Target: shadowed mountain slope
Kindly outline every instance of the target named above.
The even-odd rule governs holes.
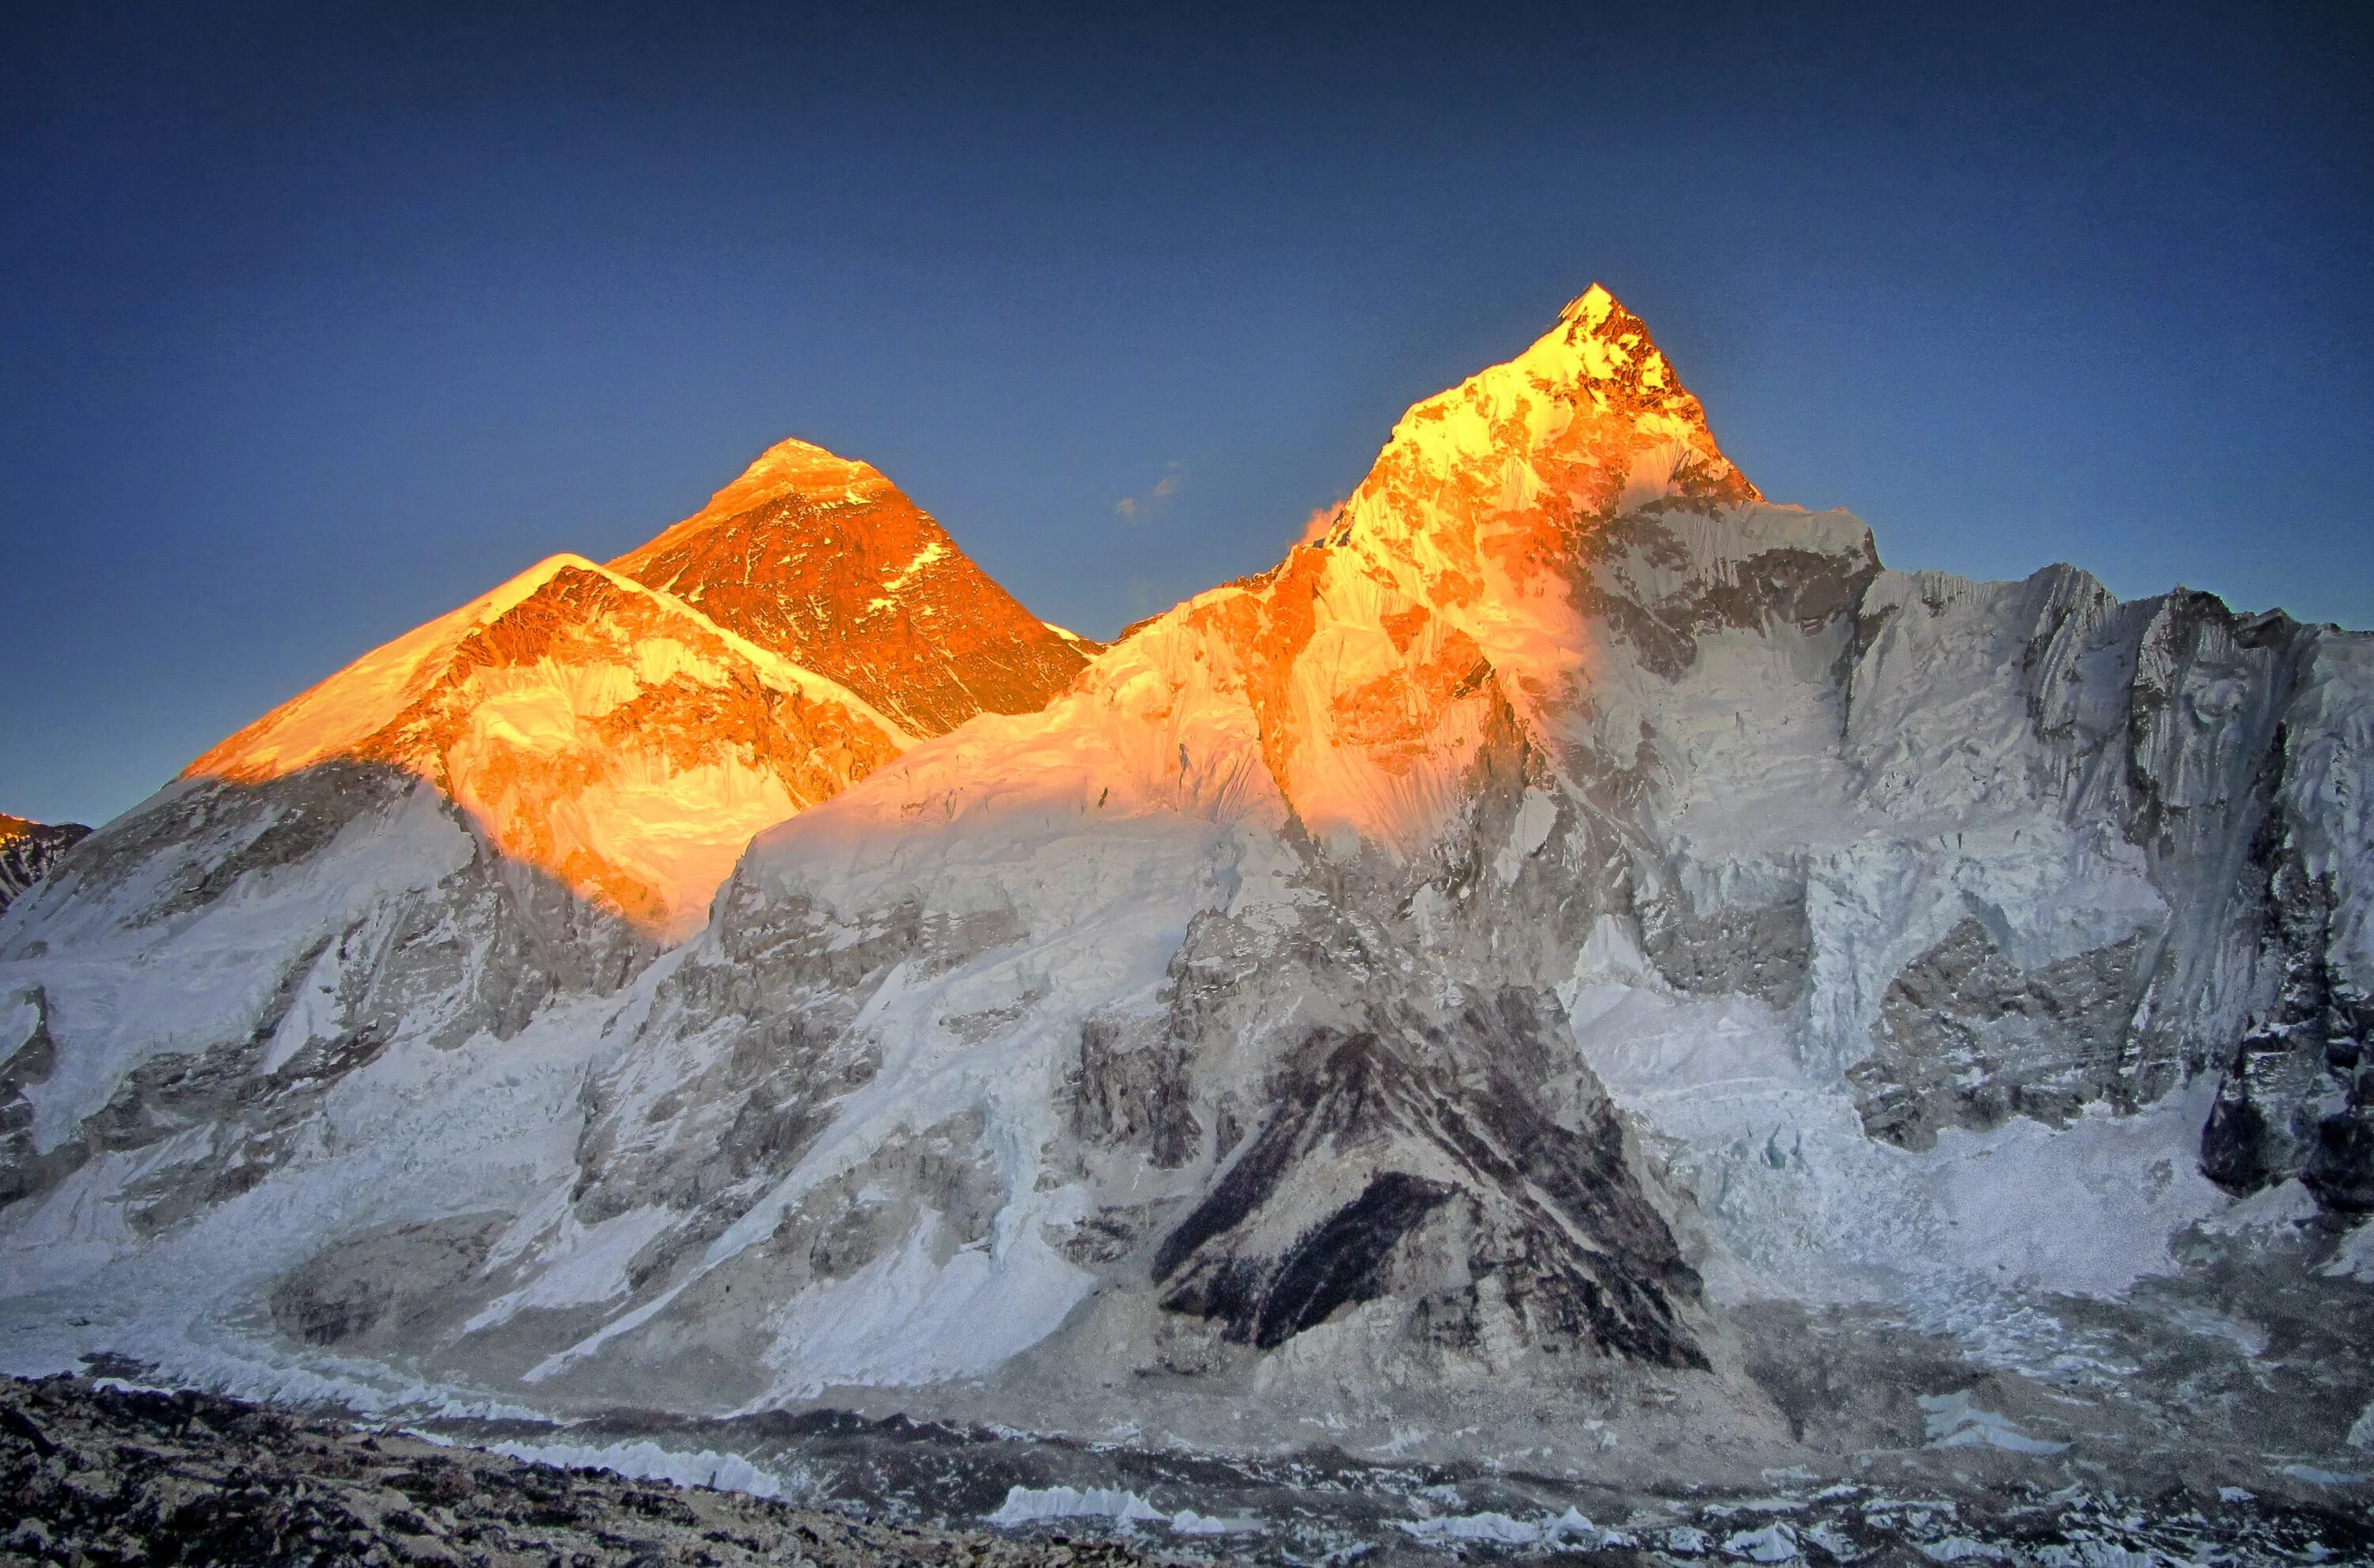
[[[4,911],[13,900],[43,876],[59,857],[91,831],[80,824],[44,824],[0,813],[0,911]]]

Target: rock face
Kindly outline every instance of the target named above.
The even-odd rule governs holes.
[[[1098,646],[1036,619],[958,549],[940,525],[875,469],[793,439],[772,447],[700,511],[610,565],[615,570],[695,604],[719,626],[844,685],[915,735],[939,735],[980,713],[1033,712],[1071,682]]]
[[[2263,1311],[2301,1355],[2362,1318],[2374,1166],[2369,1020],[2374,639],[2178,593],[2124,604],[2070,567],[1992,585],[1885,569],[1861,521],[1768,503],[1730,462],[1642,323],[1594,288],[1524,354],[1410,410],[1353,497],[1272,571],[1197,595],[1099,653],[1034,712],[995,712],[970,649],[846,655],[864,583],[920,628],[935,533],[856,568],[817,558],[817,605],[737,585],[753,551],[906,506],[860,465],[821,500],[810,449],[778,449],[737,488],[611,572],[573,562],[387,662],[233,739],[197,778],[99,836],[0,924],[13,1355],[56,1362],[99,1348],[232,1383],[380,1400],[424,1385],[563,1412],[641,1405],[709,1415],[828,1401],[1233,1448],[1329,1434],[1371,1452],[1615,1453],[1754,1476],[1820,1442],[1918,1447],[1893,1388],[1910,1340],[2100,1404],[2092,1443],[2182,1413],[2193,1445],[2321,1454],[2343,1441],[2374,1376],[2332,1360],[2285,1384]],[[648,919],[560,848],[486,826],[535,790],[652,740],[653,725],[781,790],[695,935],[660,954]],[[597,646],[625,623],[600,689],[654,716],[601,730],[615,700],[570,698],[541,770],[503,760],[504,649]],[[2198,1359],[2202,1321],[2247,1365],[2209,1409]],[[2114,1332],[2167,1375],[2088,1382]],[[495,633],[548,587],[568,605]],[[603,854],[605,804],[568,845]],[[688,651],[647,657],[647,619]]]
[[[76,824],[42,824],[0,813],[0,911],[42,877],[65,851],[89,834],[89,827]]]

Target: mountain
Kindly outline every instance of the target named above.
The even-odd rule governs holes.
[[[576,895],[664,936],[681,936],[705,920],[709,898],[753,833],[838,792],[912,743],[912,737],[842,687],[742,640],[677,600],[577,556],[552,557],[470,603],[374,651],[202,755],[183,776],[251,789],[337,762],[393,768],[428,782],[467,814],[496,850],[554,879]]]
[[[47,825],[0,813],[0,911],[46,873],[58,858],[90,832],[87,826],[76,824]]]
[[[414,676],[371,678],[359,697],[226,744],[276,776],[193,782],[97,837],[0,923],[6,1278],[0,1341],[24,1368],[100,1352],[248,1391],[549,1415],[751,1416],[820,1407],[1216,1454],[1271,1454],[1324,1441],[1344,1463],[1454,1463],[1605,1485],[1768,1488],[1807,1475],[1887,1485],[2226,1486],[2312,1494],[2374,1435],[2374,638],[2175,593],[2123,603],[2072,567],[2003,584],[1887,570],[1859,520],[1768,502],[1728,459],[1644,323],[1593,287],[1526,351],[1409,410],[1351,497],[1271,571],[1196,595],[1099,652],[1036,712],[977,714],[757,834],[692,935],[662,952],[630,909],[487,839],[433,770],[452,713],[489,711],[491,686],[413,723]],[[725,626],[681,574],[652,597]],[[899,716],[852,679],[837,712]]]
[[[913,743],[914,736],[840,685],[747,641],[676,597],[578,556],[558,556],[365,656],[209,750],[162,792],[103,828],[15,909],[0,943],[10,1053],[0,1069],[0,1201],[69,1187],[90,1164],[134,1153],[163,1164],[117,1192],[113,1210],[135,1227],[166,1225],[253,1186],[311,1141],[341,1087],[408,1046],[442,1054],[511,1040],[537,1017],[605,1003],[630,977],[707,919],[710,899],[753,834],[848,787]]]
[[[1035,618],[961,552],[942,528],[876,470],[794,439],[771,447],[699,511],[610,565],[617,572],[677,596],[731,632],[844,685],[917,736],[943,734],[981,712],[1017,714],[1039,709],[1076,674],[1098,646]]]

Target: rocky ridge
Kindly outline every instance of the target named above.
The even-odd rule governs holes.
[[[65,851],[89,834],[90,828],[79,824],[44,824],[0,813],[0,911],[42,877]]]
[[[1787,1476],[1756,1492],[1626,1494],[1462,1466],[1359,1465],[1321,1449],[1245,1465],[1114,1447],[1075,1448],[910,1422],[818,1422],[788,1499],[779,1477],[734,1455],[736,1444],[712,1428],[654,1433],[606,1446],[570,1445],[566,1433],[479,1430],[462,1446],[443,1434],[298,1414],[198,1394],[61,1377],[0,1384],[0,1492],[12,1507],[0,1563],[133,1562],[580,1563],[1086,1564],[1161,1562],[1299,1562],[1349,1554],[1380,1564],[1521,1558],[1619,1565],[1708,1562],[2032,1562],[2055,1567],[2145,1561],[2362,1562],[2374,1553],[2374,1531],[2342,1509],[2263,1501],[2239,1489],[2140,1499],[2096,1485],[2047,1491],[2019,1479],[1926,1490],[1886,1473],[1824,1486]],[[1184,1494],[1228,1508],[1164,1510],[1158,1500]],[[1047,1484],[1060,1468],[1082,1484]]]
[[[845,689],[739,639],[676,600],[577,557],[554,556],[482,598],[373,652],[212,748],[185,769],[184,780],[254,790],[332,762],[395,769],[430,784],[473,822],[499,854],[549,876],[593,904],[662,936],[682,936],[705,919],[708,898],[752,834],[842,790],[911,743],[913,738]]]

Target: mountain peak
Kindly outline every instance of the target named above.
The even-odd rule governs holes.
[[[609,565],[617,572],[691,603],[716,623],[768,650],[840,683],[916,735],[940,734],[981,712],[1034,711],[1067,685],[1095,649],[1044,626],[965,555],[939,524],[874,467],[795,438],[771,446],[701,509]]]
[[[1622,310],[1612,295],[1603,285],[1594,281],[1584,292],[1568,302],[1558,315],[1562,322],[1581,323],[1594,328],[1600,325],[1611,312]]]
[[[1702,406],[1681,384],[1669,361],[1656,346],[1644,322],[1623,306],[1604,286],[1594,283],[1562,310],[1557,325],[1526,357],[1552,345],[1569,356],[1582,380],[1622,387],[1642,404],[1679,415],[1712,445],[1706,432]]]
[[[717,491],[695,519],[731,517],[794,492],[817,500],[827,499],[838,489],[850,503],[861,502],[891,486],[888,480],[870,463],[840,456],[827,449],[794,437],[787,437],[760,453],[735,481]]]
[[[1641,320],[1595,283],[1566,305],[1553,327],[1521,354],[1410,408],[1343,511],[1336,542],[1359,540],[1412,561],[1421,534],[1454,555],[1468,554],[1512,527],[1530,536],[1663,497],[1700,505],[1742,504],[1762,497],[1715,443],[1698,400],[1689,392]]]
[[[1628,418],[1639,435],[1682,440],[1704,461],[1737,475],[1714,441],[1698,400],[1683,385],[1672,363],[1656,345],[1645,322],[1617,300],[1604,287],[1595,282],[1562,310],[1556,325],[1513,363],[1555,382],[1588,392],[1595,412]],[[1752,486],[1743,498],[1757,498]]]
[[[911,745],[914,738],[844,687],[736,636],[677,599],[572,554],[546,559],[470,603],[369,653],[215,746],[187,767],[184,778],[253,790],[333,762],[391,768],[430,783],[460,807],[504,855],[669,941],[693,930],[750,836],[835,793]]]

